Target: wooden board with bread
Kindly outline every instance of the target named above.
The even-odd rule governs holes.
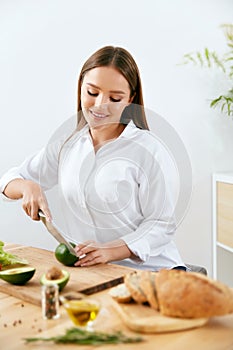
[[[113,300],[113,305],[125,324],[132,330],[145,333],[167,332],[188,329],[202,326],[207,323],[210,317],[227,315],[233,312],[233,290],[229,287],[221,283],[199,273],[180,271],[182,270],[162,270],[158,272],[142,271],[133,272],[124,276],[124,283],[113,288],[108,292]]]

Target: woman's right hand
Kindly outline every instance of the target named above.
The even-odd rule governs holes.
[[[26,214],[34,220],[40,220],[38,213],[40,209],[45,215],[47,220],[51,220],[52,219],[45,194],[41,188],[38,184],[30,180],[19,179],[15,179],[10,182],[6,187],[3,193],[8,197],[13,199],[17,199],[22,198],[22,206]]]
[[[26,180],[24,180],[25,182],[23,189],[22,206],[27,215],[31,217],[34,220],[40,220],[39,216],[38,215],[39,210],[43,210],[42,211],[45,215],[47,220],[51,220],[51,214],[49,210],[47,200],[43,191],[40,186],[36,183],[32,181]]]

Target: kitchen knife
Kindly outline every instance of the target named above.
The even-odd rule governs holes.
[[[60,243],[62,243],[66,245],[70,252],[71,253],[76,256],[77,255],[76,252],[70,243],[64,237],[59,231],[57,227],[55,225],[53,221],[50,221],[52,222],[46,220],[46,216],[44,214],[40,209],[38,213],[40,219],[46,227],[49,233]]]
[[[76,291],[73,290],[64,294],[63,295],[64,298],[68,300],[75,300],[82,299],[84,296],[93,294],[113,287],[124,282],[124,276],[121,276],[99,284],[89,287],[86,288],[76,292]]]
[[[104,282],[91,287],[86,288],[80,291],[80,293],[82,293],[86,295],[90,295],[113,287],[124,282],[124,276],[123,276],[121,277],[120,277]]]

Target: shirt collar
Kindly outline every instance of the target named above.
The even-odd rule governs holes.
[[[133,120],[131,120],[123,131],[119,137],[122,137],[129,138],[137,133],[138,129],[139,130],[134,123]]]
[[[134,123],[132,119],[127,125],[121,134],[120,134],[118,138],[129,138],[131,137],[139,130]],[[90,135],[89,132],[90,128],[88,124],[87,124],[80,130],[80,134],[78,135],[83,136]]]

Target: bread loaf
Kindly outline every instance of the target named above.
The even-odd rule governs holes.
[[[142,271],[141,274],[140,283],[140,287],[146,296],[146,298],[149,304],[153,309],[158,310],[159,308],[158,300],[157,297],[157,293],[155,283],[155,279],[156,273],[154,272],[146,271]]]
[[[166,316],[184,318],[207,318],[215,316],[225,315],[233,312],[233,290],[227,286],[221,283],[199,273],[189,272],[172,269],[174,270],[160,270],[159,272],[143,271],[134,272],[126,275],[124,279],[125,283],[124,288],[124,296],[130,300],[130,295],[138,303],[148,302],[150,306],[162,314]],[[115,289],[115,294],[114,298],[120,302],[121,296],[120,290]],[[124,301],[127,302],[125,297]]]
[[[200,318],[204,317],[206,318],[214,316],[224,315],[233,312],[233,292],[230,288],[223,284],[198,273],[190,272],[186,272],[178,270],[160,270],[156,277],[156,286],[159,303],[160,311],[163,315],[186,318]]]
[[[147,301],[147,298],[140,286],[141,284],[141,280],[142,272],[140,271],[136,272],[134,272],[126,275],[124,279],[124,282],[132,297],[137,303],[143,303]]]

